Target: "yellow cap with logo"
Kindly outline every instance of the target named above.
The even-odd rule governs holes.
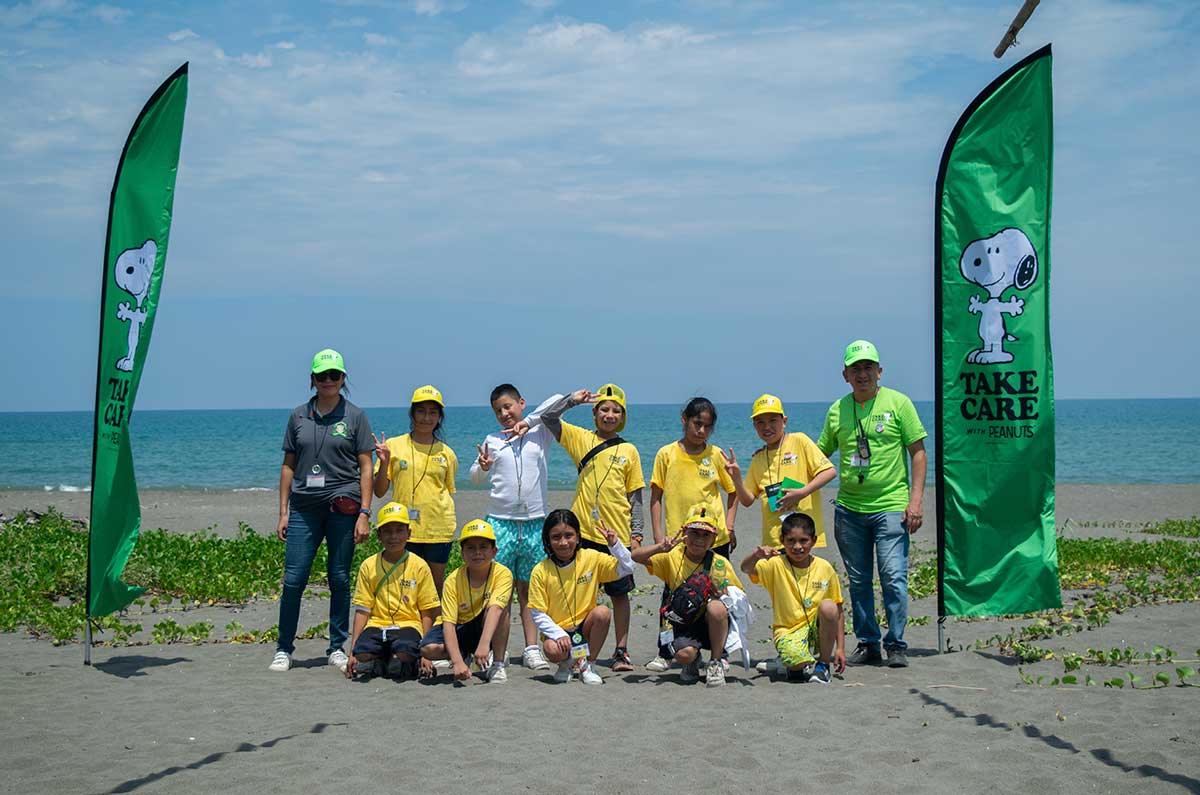
[[[597,405],[605,401],[612,401],[618,404],[622,410],[622,418],[616,428],[617,433],[624,429],[626,423],[627,413],[627,408],[625,392],[618,386],[612,383],[608,383],[595,390],[596,398],[594,402]]]
[[[496,542],[496,537],[492,525],[485,520],[475,519],[466,524],[462,529],[459,539],[460,543],[472,538],[481,538]]]
[[[717,535],[716,520],[712,514],[712,507],[702,504],[696,504],[689,512],[683,526],[685,529],[690,528],[699,529]]]
[[[442,394],[437,388],[431,385],[425,385],[414,390],[410,402],[412,405],[420,402],[431,401],[436,403],[444,408],[445,406]]]
[[[390,523],[394,523],[411,524],[408,508],[403,504],[396,502],[389,502],[380,509],[377,516],[377,527],[381,527]]]
[[[764,393],[755,400],[752,407],[751,418],[752,419],[762,414],[766,414],[770,413],[784,415],[784,408],[781,400],[775,395]]]

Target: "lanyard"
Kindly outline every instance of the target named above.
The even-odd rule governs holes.
[[[790,559],[786,559],[786,553],[784,553],[787,565],[791,573],[797,589],[798,600],[802,609],[805,621],[806,628],[809,623],[807,611],[808,606],[804,604],[805,599],[804,595],[808,587],[811,576],[813,561],[810,559],[809,567],[806,567],[806,575],[803,589],[801,588],[800,581],[796,573],[796,567],[792,564]]]
[[[517,502],[519,506],[522,501],[522,491],[523,469],[524,465],[523,456],[523,452],[524,438],[522,437],[514,444],[509,445],[511,451],[514,457],[514,468],[517,485]]]
[[[485,576],[483,585],[481,587],[481,599],[488,595],[487,587],[491,579],[494,564],[489,564],[489,568]],[[468,589],[468,595],[469,599],[468,604],[469,607],[474,607],[474,599],[473,590],[470,581],[470,574],[464,565],[463,569],[466,575],[466,582]],[[472,620],[484,611],[485,605],[481,605],[479,613],[472,617]]]
[[[373,591],[372,598],[378,595],[379,591],[395,570],[402,562],[404,565],[404,569],[401,573],[401,579],[402,585],[407,569],[407,562],[410,553],[407,549],[399,560],[394,562],[384,575],[380,579],[377,583]],[[398,610],[389,610],[389,616],[391,623],[395,624],[395,617]],[[379,565],[381,569],[384,561],[381,553],[379,560]]]
[[[601,479],[596,471],[595,457],[591,462],[592,472],[592,480],[595,485],[594,494],[594,507],[599,511],[600,503],[600,492],[603,485],[611,473],[617,458],[615,451],[610,457],[609,465]],[[593,430],[593,436],[597,440],[597,444],[601,443],[600,437]]]
[[[567,595],[565,585],[562,578],[560,569],[566,566],[559,566],[556,559],[552,561],[555,565],[555,573],[559,583],[564,605],[567,603]],[[570,599],[571,609],[569,620],[573,622],[576,614],[578,590],[578,584],[576,581],[572,590]],[[578,549],[575,556],[567,566],[572,566],[572,580],[576,579],[574,565],[578,560]]]
[[[428,450],[425,453],[425,460],[420,477],[413,483],[411,490],[411,498],[410,507],[415,507],[415,496],[417,488],[423,480],[427,472],[430,458],[432,453],[433,447],[437,442],[436,438],[435,441],[428,446]],[[416,443],[410,434],[408,434],[410,450],[410,459],[412,457],[415,469],[415,454],[418,450]]]
[[[327,422],[318,422],[314,416],[315,412],[315,402],[309,413],[309,418],[313,423],[313,446],[316,447],[311,470],[314,475],[321,473],[320,457],[323,447],[328,437],[328,430],[329,426]],[[317,438],[317,426],[320,425],[323,431],[319,445]],[[319,415],[324,421],[328,415]],[[333,411],[336,411],[336,405]]]

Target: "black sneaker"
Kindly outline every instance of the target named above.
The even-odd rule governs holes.
[[[809,681],[812,683],[827,685],[831,684],[831,672],[828,663],[824,662],[817,662],[813,670],[813,673]]]
[[[887,666],[893,668],[904,668],[909,666],[909,664],[905,650],[897,647],[887,648]]]
[[[847,664],[853,666],[878,664],[883,661],[879,644],[866,644],[860,643],[855,650],[847,659]]]

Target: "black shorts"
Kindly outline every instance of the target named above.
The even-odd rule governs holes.
[[[352,652],[356,657],[361,654],[369,654],[386,662],[391,657],[401,653],[417,657],[419,653],[419,643],[421,636],[419,630],[408,627],[387,630],[377,627],[368,627],[363,630],[354,645]]]
[[[455,625],[455,631],[459,649],[464,660],[470,657],[478,646],[482,637],[486,607],[476,617],[464,624]],[[437,622],[420,640],[420,646],[437,645],[445,646],[445,637],[444,622]]]
[[[698,620],[689,625],[679,625],[672,623],[671,626],[674,632],[674,639],[670,646],[670,651],[674,653],[689,647],[695,648],[699,651],[710,649],[712,644],[706,616],[701,616]],[[724,656],[724,650],[720,649],[718,656]]]
[[[601,584],[604,591],[610,597],[627,595],[634,589],[635,585],[633,575],[629,574],[617,580]],[[581,547],[598,551],[611,556],[609,548],[605,545],[581,538],[580,543]]]
[[[447,563],[453,546],[453,542],[433,543],[409,542],[405,547],[428,563],[441,564]]]

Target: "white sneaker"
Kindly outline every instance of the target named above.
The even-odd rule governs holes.
[[[699,672],[699,662],[695,661],[684,666],[680,673],[680,678],[681,682],[689,684],[698,682],[700,677]]]
[[[289,670],[292,665],[292,656],[288,653],[280,650],[276,652],[272,661],[269,666],[269,670],[275,672],[285,672]]]
[[[566,683],[571,680],[573,671],[573,663],[570,659],[566,659],[558,664],[558,669],[554,675],[554,681],[557,683]]]
[[[507,681],[507,673],[505,663],[499,662],[493,662],[488,668],[486,672],[486,678],[489,683],[503,683]]]
[[[580,679],[584,684],[593,685],[603,684],[603,678],[594,670],[594,666],[590,663],[585,663],[579,668]]]
[[[348,656],[340,649],[336,649],[328,656],[328,664],[336,668],[344,674],[348,663]]]
[[[549,670],[550,666],[539,647],[534,646],[526,648],[523,653],[522,658],[524,666],[532,670]]]
[[[672,662],[660,656],[657,656],[644,665],[646,669],[652,672],[660,673],[668,671]]]
[[[725,684],[725,669],[720,660],[715,660],[710,662],[707,668],[707,687],[718,687]]]

